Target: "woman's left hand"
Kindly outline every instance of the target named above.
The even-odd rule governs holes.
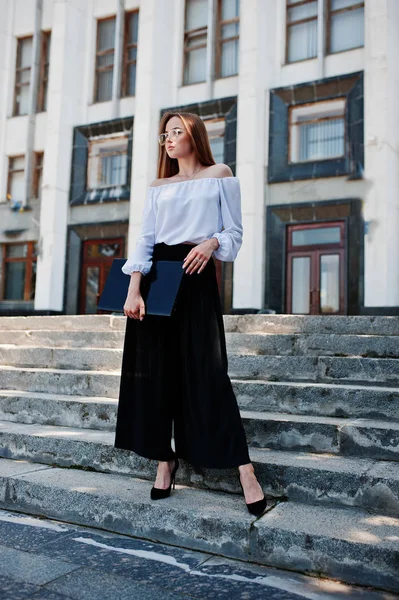
[[[216,238],[212,238],[205,241],[198,245],[193,247],[186,257],[183,264],[183,268],[187,274],[191,274],[197,271],[200,273],[205,267],[212,255],[214,250],[215,250],[219,247],[219,243]]]

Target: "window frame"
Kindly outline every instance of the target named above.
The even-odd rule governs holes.
[[[332,38],[331,33],[332,15],[348,12],[361,8],[365,9],[365,4],[364,0],[360,0],[352,6],[346,7],[340,9],[332,10],[332,0],[326,0],[326,4],[325,6],[327,14],[326,17],[326,42],[325,46],[327,55],[336,54],[353,50],[364,47],[364,44],[361,46],[352,47],[350,48],[333,52],[331,50],[331,44]]]
[[[34,251],[35,245],[37,245],[37,241],[23,241],[18,242],[2,243],[2,264],[1,287],[1,302],[20,302],[33,301],[35,296],[31,297],[32,291],[31,287],[33,267],[33,263],[37,263],[37,255]],[[24,298],[19,300],[9,300],[4,298],[5,293],[6,273],[6,263],[25,262],[26,264],[24,287]],[[11,258],[7,257],[7,247],[12,246],[16,246],[27,245],[27,255],[24,257],[19,257]]]
[[[236,41],[238,47],[240,36],[240,32],[238,35],[224,39],[222,36],[222,27],[226,25],[237,23],[240,24],[240,14],[232,19],[222,20],[222,6],[223,0],[217,0],[217,13],[216,17],[215,40],[215,79],[219,79],[237,76],[239,69],[237,64],[237,72],[230,75],[222,75],[222,56],[223,44],[227,42]]]
[[[286,7],[285,18],[285,64],[288,65],[302,62],[310,60],[314,60],[317,56],[317,51],[315,56],[297,60],[289,61],[289,55],[288,57],[289,47],[289,28],[302,24],[307,22],[316,21],[316,26],[317,28],[317,23],[320,16],[318,9],[316,16],[303,19],[296,21],[292,23],[289,22],[289,10],[295,7],[304,5],[316,2],[317,5],[317,0],[302,0],[294,5],[289,5],[289,0],[285,0]]]
[[[189,30],[186,29],[187,20],[188,4],[189,0],[185,0],[184,7],[184,27],[183,50],[182,78],[181,80],[183,86],[194,85],[206,82],[207,78],[206,67],[205,68],[205,79],[201,80],[202,81],[189,82],[185,80],[185,74],[189,52],[204,48],[206,49],[208,45],[209,25],[208,20],[206,25]],[[206,35],[205,43],[198,46],[190,47],[189,49],[188,45],[191,39],[202,35]]]
[[[129,137],[126,135],[108,136],[100,140],[88,139],[88,157],[86,179],[86,187],[88,191],[96,191],[109,190],[128,185],[127,181],[122,184],[101,184],[102,158],[113,156],[126,156],[126,179],[128,176],[128,165]],[[95,169],[95,187],[91,187],[91,176]]]
[[[41,200],[41,184],[39,187],[39,182],[42,182],[43,169],[44,157],[44,151],[35,151],[34,154],[33,179],[32,177],[32,196],[34,199]]]
[[[112,100],[112,93],[111,98],[104,100],[98,100],[98,88],[99,78],[98,74],[101,72],[112,71],[114,78],[115,60],[115,37],[114,35],[113,47],[105,50],[99,50],[99,32],[101,23],[113,20],[116,26],[116,15],[103,18],[96,19],[97,23],[96,34],[95,66],[94,89],[93,97],[94,103],[108,102]],[[113,53],[113,60],[112,65],[98,66],[98,60],[99,56],[102,56]]]
[[[50,55],[47,57],[48,52],[51,47],[51,30],[41,31],[40,67],[39,68],[39,84],[36,113],[45,112],[47,109],[47,99],[48,85],[49,73]]]
[[[267,180],[270,184],[279,182],[342,176],[346,176],[351,180],[363,178],[364,160],[364,73],[362,71],[324,79],[311,81],[304,84],[298,84],[270,90],[269,115],[269,138]],[[288,135],[289,131],[288,108],[293,105],[299,106],[309,102],[338,99],[346,97],[346,124],[347,138],[345,150],[345,157],[296,163],[288,163]]]
[[[13,106],[13,116],[23,116],[29,113],[23,113],[17,112],[17,93],[19,88],[22,88],[22,86],[26,86],[30,87],[31,81],[32,59],[30,66],[26,67],[20,67],[19,65],[21,58],[21,52],[22,44],[24,41],[29,39],[32,40],[32,50],[33,48],[33,35],[28,35],[26,36],[22,36],[17,38],[17,47],[15,69],[14,93]],[[23,71],[29,71],[29,82],[22,82],[18,81],[18,75]]]
[[[346,98],[343,96],[328,100],[318,100],[297,105],[290,105],[288,108],[288,165],[299,164],[313,163],[316,162],[344,158],[346,153],[348,131],[347,130],[347,105]],[[303,108],[310,107],[317,108],[317,105],[324,104],[332,104],[335,103],[344,104],[343,111],[341,116],[328,116],[328,115],[318,118],[313,118],[309,114],[309,118],[306,122],[306,124],[342,119],[344,123],[344,137],[343,141],[344,145],[344,151],[342,154],[329,157],[313,158],[302,160],[292,160],[292,140],[293,142],[292,127],[295,126],[301,127],[298,124],[293,122],[293,113]]]
[[[121,85],[121,98],[128,97],[135,97],[136,94],[132,95],[128,94],[127,92],[129,88],[129,67],[131,64],[135,64],[137,70],[137,58],[138,40],[135,42],[129,42],[129,25],[130,17],[135,13],[137,13],[137,18],[139,21],[139,9],[128,11],[125,12],[124,21],[124,32],[123,43],[122,62]],[[128,53],[131,48],[136,48],[136,59],[128,59]],[[135,93],[136,91],[136,84],[135,86]]]
[[[7,190],[6,195],[7,201],[10,199],[7,197],[11,195],[11,184],[12,174],[15,173],[25,173],[26,165],[26,158],[24,154],[20,154],[22,155],[18,155],[8,156],[8,160],[7,183]],[[12,161],[19,158],[23,158],[24,160],[24,168],[22,169],[18,169],[12,168]]]

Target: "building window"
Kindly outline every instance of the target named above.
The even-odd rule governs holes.
[[[364,162],[364,113],[363,72],[360,72],[271,90],[269,112],[269,144],[268,183],[349,175],[350,179],[359,179],[363,178]]]
[[[287,0],[287,13],[286,22],[287,26],[286,37],[286,62],[293,62],[310,59],[317,56],[317,32],[318,0]]]
[[[13,202],[21,203],[24,201],[25,193],[25,156],[17,156],[15,157],[9,157],[8,181],[7,190],[7,199]]]
[[[34,168],[32,186],[32,194],[33,198],[41,200],[42,175],[43,169],[43,164],[44,152],[34,152]]]
[[[333,101],[319,102],[297,107],[290,107],[290,137],[289,141],[290,153],[290,162],[299,162],[321,160],[345,156],[345,99],[341,98]]]
[[[224,163],[224,146],[225,124],[225,118],[219,119],[212,119],[204,121],[207,130],[211,148],[214,159],[216,163]]]
[[[90,190],[119,186],[127,185],[128,150],[128,139],[125,135],[111,138],[99,140],[89,140],[89,146],[88,169],[88,183],[87,188]]]
[[[23,243],[3,244],[3,280],[2,284],[3,294],[3,300],[26,301],[34,301],[36,274],[36,269],[37,247],[36,242],[27,242]]]
[[[124,117],[121,119],[117,119],[88,124],[74,128],[74,134],[70,191],[69,200],[71,205],[84,204],[107,201],[114,202],[130,199],[131,162],[132,156],[133,117]]]
[[[189,84],[206,81],[206,61],[208,8],[208,0],[186,0],[185,13],[184,53],[184,67],[183,84]]]
[[[123,51],[123,63],[121,87],[121,96],[123,97],[135,95],[136,87],[136,76],[137,54],[138,26],[138,22],[139,12],[137,11],[126,13],[125,18],[124,46]]]
[[[112,94],[114,61],[115,41],[115,17],[97,21],[97,38],[96,61],[95,92],[95,102],[107,101],[112,99]]]
[[[40,61],[39,78],[39,86],[37,106],[37,112],[47,111],[48,76],[49,72],[50,49],[51,37],[51,32],[47,31],[48,32],[42,32]]]
[[[226,77],[238,74],[238,59],[239,29],[239,0],[218,0],[218,11],[216,41],[216,77]]]
[[[339,52],[355,48],[364,46],[364,2],[357,0],[328,0],[328,34],[327,47],[329,53]]]
[[[15,116],[28,114],[28,108],[31,71],[33,36],[28,37],[17,39],[17,55],[15,81],[14,106],[13,114]]]

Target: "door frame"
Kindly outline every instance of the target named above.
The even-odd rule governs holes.
[[[309,257],[311,261],[310,282],[310,312],[305,314],[327,315],[331,313],[320,313],[320,256],[325,255],[338,254],[340,258],[339,280],[340,284],[339,299],[340,311],[332,314],[343,315],[347,314],[347,238],[347,230],[346,219],[329,220],[310,223],[287,224],[286,231],[287,238],[285,266],[285,300],[286,314],[293,314],[292,311],[291,293],[292,289],[292,266],[293,258],[298,257]],[[300,246],[292,244],[292,232],[300,230],[307,230],[325,228],[331,227],[340,227],[340,241],[336,243],[313,245],[312,244]],[[311,312],[316,307],[318,307],[319,312]]]
[[[99,293],[96,295],[99,296],[105,283],[106,278],[102,268],[108,260],[110,262],[115,258],[123,257],[124,243],[124,237],[110,237],[108,238],[96,238],[84,240],[82,243],[82,248],[80,270],[79,302],[79,314],[85,314],[86,287],[87,281],[87,267],[99,267],[100,271],[99,276]],[[91,258],[87,256],[88,250],[88,246],[92,244],[111,243],[120,243],[120,253],[118,256],[99,258],[100,257]],[[94,314],[98,314],[98,311]]]

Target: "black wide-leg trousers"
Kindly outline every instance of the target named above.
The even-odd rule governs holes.
[[[176,455],[195,467],[214,468],[232,468],[250,462],[246,438],[236,398],[229,377],[224,326],[214,262],[211,257],[202,273],[184,274],[176,303],[176,310],[171,317],[146,315],[142,321],[127,317],[114,447],[130,450],[146,458],[162,461],[172,460],[174,453],[171,445],[172,422]],[[168,245],[162,243],[154,245],[153,260],[183,260],[193,247],[186,244]]]

